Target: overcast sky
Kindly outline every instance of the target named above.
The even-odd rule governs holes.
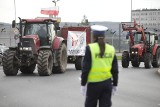
[[[59,17],[61,17],[61,21],[64,22],[81,22],[82,19],[84,15],[86,15],[89,21],[106,21],[119,22],[123,22],[130,21],[131,7],[131,0],[61,0],[57,2],[57,6],[59,6]],[[52,0],[15,0],[16,4],[16,17],[27,18],[34,18],[38,16],[45,16],[41,14],[40,13],[41,8],[45,8],[54,6],[54,2],[53,4]],[[14,4],[14,0],[0,0],[0,22],[4,22],[11,23],[15,18]],[[132,9],[137,9],[150,8],[148,9],[155,8],[160,8],[160,0],[132,0]],[[17,20],[18,22],[18,18],[16,18]]]

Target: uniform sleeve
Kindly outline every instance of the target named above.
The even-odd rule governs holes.
[[[118,72],[119,74],[118,68],[118,64],[116,55],[115,54],[112,64],[111,74],[112,73],[113,86],[117,86],[118,84]]]
[[[86,49],[84,58],[82,64],[82,68],[81,81],[81,85],[84,86],[86,85],[88,77],[89,72],[91,68],[91,52],[89,46],[87,46]]]

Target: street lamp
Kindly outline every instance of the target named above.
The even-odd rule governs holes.
[[[55,5],[56,7],[56,3],[60,0],[56,0],[52,1]]]
[[[55,5],[54,9],[55,7],[55,16],[54,14],[55,18],[58,14],[57,9],[59,12],[59,8],[57,6],[56,8],[56,3],[60,0],[54,0],[52,1]],[[53,17],[54,16],[50,14],[49,17]],[[56,16],[56,14],[57,14],[57,15]]]
[[[16,21],[16,1],[14,0],[14,4],[15,16],[15,23]]]

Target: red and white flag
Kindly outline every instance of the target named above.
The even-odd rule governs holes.
[[[41,10],[41,14],[50,15],[52,15],[57,16],[59,13],[59,7],[55,6],[55,7],[46,8],[42,8]]]

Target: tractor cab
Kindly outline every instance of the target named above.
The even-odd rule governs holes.
[[[56,20],[40,18],[35,18],[37,19],[20,19],[19,29],[20,31],[20,36],[23,37],[24,35],[24,38],[29,37],[35,37],[36,39],[37,35],[40,41],[40,46],[44,46],[51,45],[52,42],[56,34],[56,32],[58,29],[59,28],[54,26],[57,26],[57,22]],[[14,25],[13,23],[12,26]]]
[[[40,46],[46,46],[50,44],[51,42],[49,41],[53,41],[53,39],[55,36],[54,24],[52,23],[26,23],[24,30],[24,34],[25,36],[30,35],[38,35],[38,36],[40,40]]]
[[[143,32],[145,33],[146,41],[145,39],[146,43],[147,43],[151,45],[154,45],[155,43],[158,39],[158,38],[157,34],[150,32]],[[142,34],[141,32],[134,32],[134,42],[135,44],[139,43],[143,43]]]

